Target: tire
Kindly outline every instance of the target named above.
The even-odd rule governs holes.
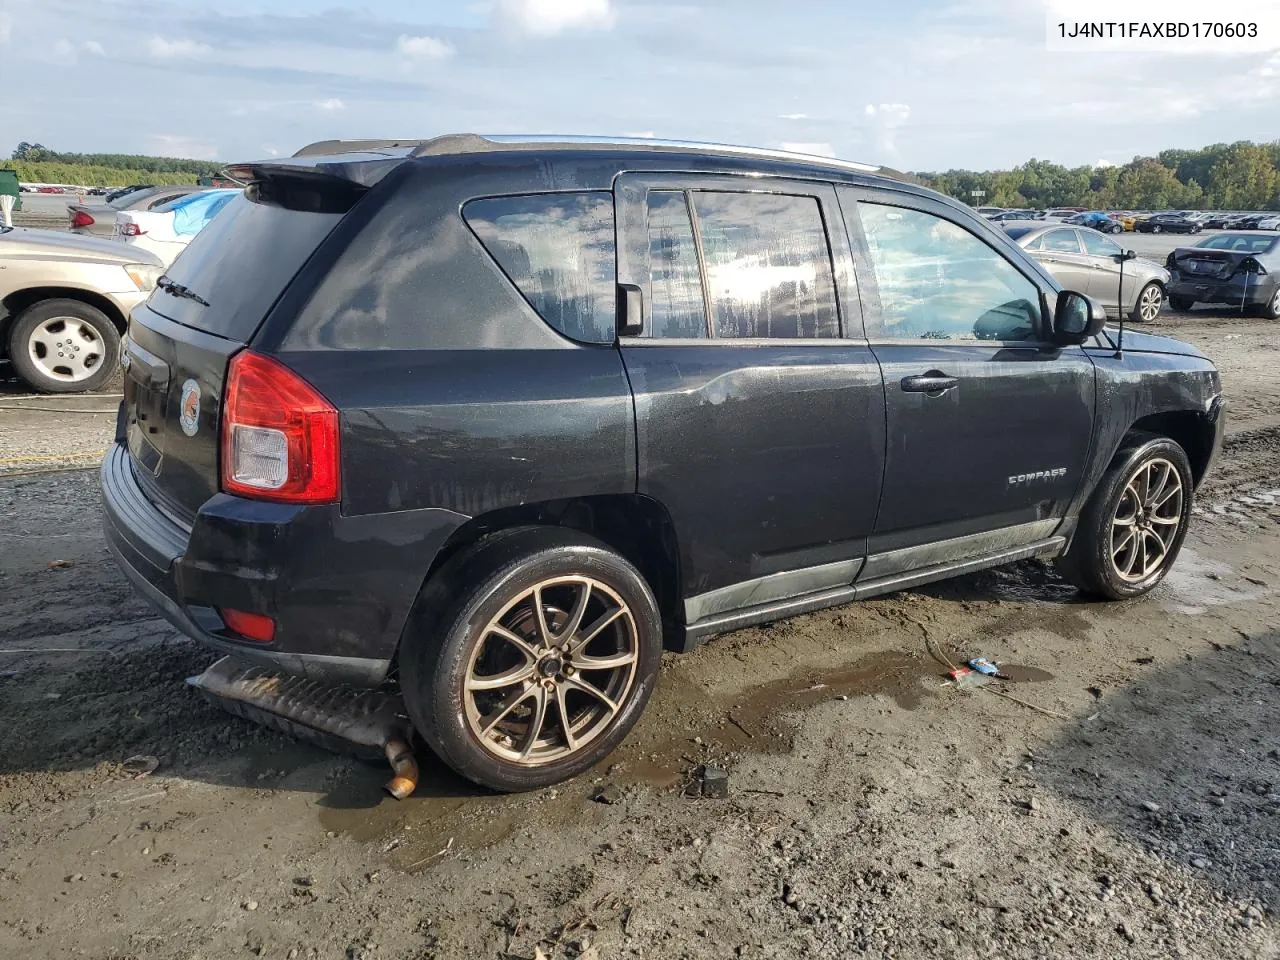
[[[1193,480],[1188,458],[1180,445],[1168,438],[1144,433],[1135,433],[1125,440],[1082,512],[1070,549],[1057,563],[1060,573],[1084,592],[1117,601],[1146,594],[1161,581],[1177,557],[1186,534],[1192,506]],[[1148,482],[1157,485],[1156,497],[1165,497],[1174,474],[1179,484],[1176,509],[1167,498],[1152,511],[1148,506],[1137,510],[1136,496],[1141,493],[1143,471],[1153,471]],[[1140,520],[1141,555],[1133,544],[1126,548],[1123,533],[1118,547],[1113,544],[1112,530],[1127,531],[1134,525],[1122,522],[1132,517]],[[1165,468],[1172,471],[1160,487]],[[1157,554],[1153,536],[1164,552]]]
[[[1173,309],[1179,311],[1188,311],[1192,309],[1195,303],[1194,300],[1186,297],[1174,295],[1170,295],[1168,302]]]
[[[1135,302],[1135,306],[1130,314],[1130,321],[1137,323],[1150,323],[1156,321],[1163,306],[1164,296],[1164,290],[1158,282],[1150,281],[1141,289]]]
[[[1258,315],[1266,319],[1275,320],[1280,319],[1280,284],[1278,286],[1272,297],[1267,303],[1262,305],[1257,308]]]
[[[629,562],[600,542],[572,531],[548,527],[514,529],[485,539],[448,564],[425,585],[400,650],[402,692],[417,731],[442,760],[463,777],[494,790],[512,792],[542,788],[576,776],[599,762],[619,744],[641,715],[656,682],[662,651],[662,621],[650,586]],[[568,621],[578,612],[584,587],[587,591],[578,623],[597,624],[619,608],[622,612],[576,653],[570,654]],[[609,656],[618,665],[590,671],[583,662],[601,662]]]
[[[1108,232],[1112,234],[1118,234],[1124,231],[1124,226],[1120,224],[1116,224],[1109,227]]]
[[[1150,227],[1150,232],[1157,234],[1161,233],[1162,229],[1161,225],[1157,224]]]
[[[34,389],[45,393],[70,393],[96,390],[104,386],[117,369],[120,355],[120,333],[107,315],[97,308],[81,301],[69,299],[51,299],[35,303],[21,312],[11,326],[7,346],[9,359],[18,375]]]

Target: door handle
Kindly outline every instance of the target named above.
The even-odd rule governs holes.
[[[930,396],[940,396],[944,393],[958,386],[959,378],[949,376],[937,370],[932,370],[922,375],[904,377],[900,383],[902,391],[910,393],[924,393]]]

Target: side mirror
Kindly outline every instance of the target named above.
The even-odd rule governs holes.
[[[1132,249],[1128,249],[1124,251],[1122,256],[1124,261],[1130,261],[1138,258],[1138,254]]]
[[[1082,294],[1071,291],[1063,291],[1058,296],[1053,319],[1053,334],[1055,342],[1064,345],[1078,345],[1101,332],[1105,324],[1106,316],[1104,308],[1097,302]]]

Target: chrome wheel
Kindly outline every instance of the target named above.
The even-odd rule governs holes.
[[[97,330],[88,322],[80,318],[68,316],[57,316],[40,323],[29,336],[27,346],[30,360],[41,373],[55,380],[70,383],[88,379],[99,369],[107,349]]]
[[[596,578],[574,575],[546,579],[516,596],[483,628],[471,654],[464,681],[465,716],[472,735],[487,753],[503,761],[539,766],[561,760],[580,751],[608,729],[632,691],[638,663],[639,639],[632,611],[616,591]]]
[[[1124,487],[1112,519],[1109,548],[1112,566],[1117,576],[1127,583],[1138,583],[1157,573],[1168,557],[1183,521],[1184,488],[1180,473],[1172,462],[1163,458],[1154,458],[1140,465]]]
[[[1143,322],[1152,322],[1159,316],[1163,303],[1163,293],[1158,285],[1150,284],[1141,293],[1138,306],[1139,316]]]

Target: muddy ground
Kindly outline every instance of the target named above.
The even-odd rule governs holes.
[[[623,957],[1133,957],[1242,958],[1280,955],[1280,516],[1280,341],[1272,324],[1200,315],[1167,317],[1163,325],[1218,357],[1233,406],[1232,434],[1177,568],[1151,597],[1119,605],[1083,601],[1045,565],[1031,562],[719,638],[689,657],[668,659],[648,715],[616,755],[591,774],[556,789],[511,798],[480,792],[424,756],[423,785],[403,804],[383,797],[383,767],[332,755],[220,713],[181,684],[212,660],[157,619],[115,571],[100,542],[94,474],[76,471],[0,478],[0,650],[0,752],[0,958],[177,958],[274,957],[392,958]],[[976,691],[957,690],[930,651],[955,662],[981,653],[1011,665],[1019,681]],[[681,790],[695,764],[711,761],[730,769],[728,800],[690,799]],[[140,779],[126,759],[153,754],[160,766]],[[17,432],[5,430],[8,456],[22,456]],[[613,804],[592,800],[604,785],[620,788]]]

